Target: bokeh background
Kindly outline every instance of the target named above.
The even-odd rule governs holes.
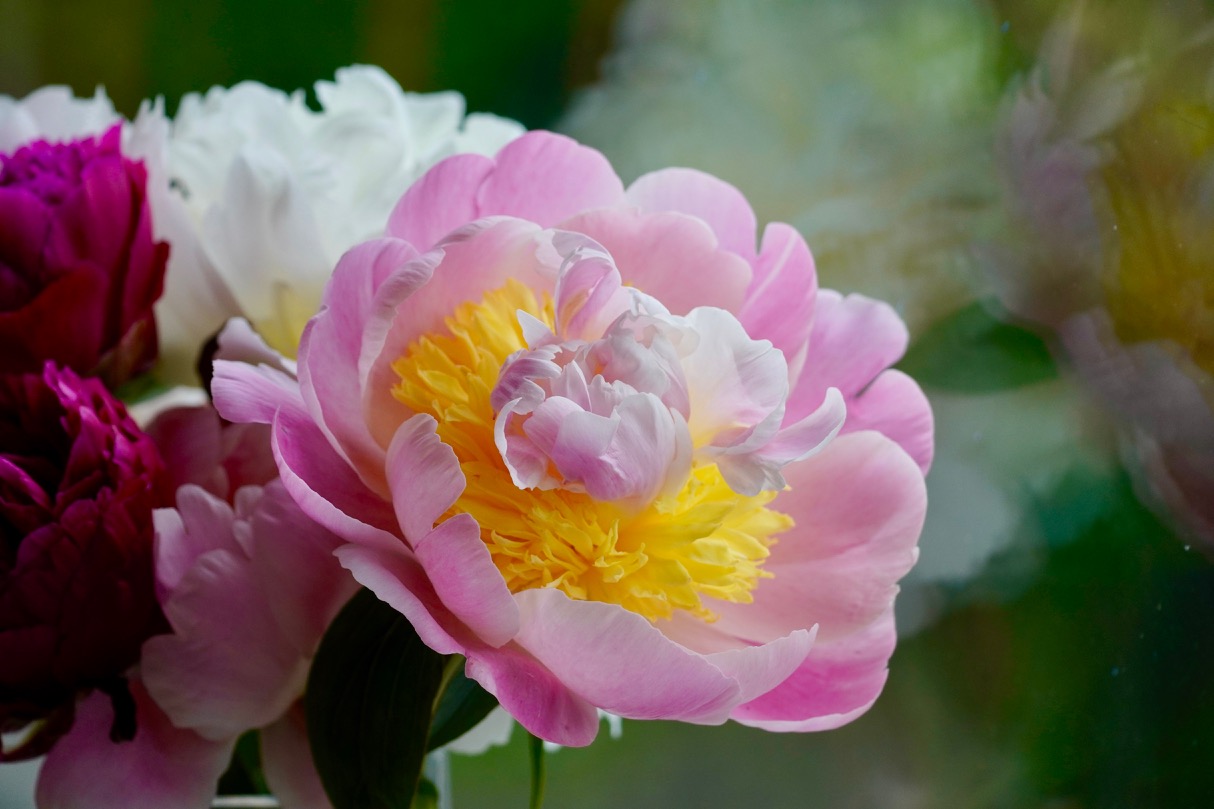
[[[1214,6],[1208,2],[980,0],[514,0],[191,0],[0,0],[0,93],[21,96],[46,83],[64,83],[86,96],[100,83],[127,116],[146,98],[163,94],[171,112],[182,94],[251,78],[287,90],[309,87],[348,63],[378,63],[409,90],[458,89],[470,107],[569,133],[605,152],[626,179],[676,163],[712,171],[742,188],[763,220],[787,220],[807,235],[825,285],[885,297],[904,313],[914,340],[902,367],[922,381],[937,411],[938,446],[920,562],[899,596],[900,641],[885,694],[872,711],[846,728],[822,735],[777,735],[741,728],[626,722],[622,738],[551,755],[548,807],[601,807],[1208,807],[1214,801],[1214,382]],[[529,771],[523,733],[508,746],[452,762],[456,808],[525,806]],[[28,769],[0,767],[0,807],[20,807]]]

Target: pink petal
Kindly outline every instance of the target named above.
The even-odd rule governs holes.
[[[387,226],[388,235],[407,241],[421,251],[427,251],[454,230],[480,217],[477,195],[480,188],[495,167],[493,159],[475,154],[459,154],[443,160],[410,186],[390,214]]]
[[[597,708],[568,689],[560,679],[528,654],[513,644],[500,650],[469,651],[466,666],[466,676],[475,680],[498,699],[500,705],[531,733],[545,740],[569,747],[581,747],[590,744],[597,735],[600,722]]]
[[[772,223],[765,229],[761,250],[755,264],[754,276],[738,316],[749,335],[754,339],[768,339],[784,353],[793,379],[799,373],[810,336],[817,290],[817,279],[813,258],[801,234],[790,226],[782,223]]]
[[[751,646],[712,653],[706,656],[710,663],[740,683],[739,703],[749,701],[770,691],[783,683],[803,664],[813,645],[817,629],[795,631],[786,636],[759,646]]]
[[[773,547],[766,568],[773,576],[760,582],[751,605],[713,603],[720,617],[717,630],[758,643],[805,626],[818,625],[818,638],[805,663],[788,682],[733,714],[747,723],[788,722],[787,729],[813,729],[837,726],[867,707],[879,693],[895,638],[891,614],[898,581],[914,562],[926,507],[925,484],[916,463],[894,443],[873,432],[838,436],[819,456],[787,468],[791,489],[776,499],[772,507],[792,516],[797,525]]]
[[[383,447],[372,437],[364,417],[362,402],[364,337],[368,324],[376,314],[380,293],[390,286],[395,300],[406,297],[429,279],[429,267],[412,261],[417,258],[417,251],[405,241],[385,238],[361,244],[342,256],[325,291],[323,309],[308,325],[301,340],[299,375],[301,395],[321,429],[371,487],[387,493],[380,473],[384,459]]]
[[[199,557],[208,552],[221,549],[238,550],[233,535],[234,514],[228,504],[194,485],[186,485],[177,490],[177,508],[155,509],[153,516],[155,528],[154,550],[158,599],[163,604],[168,594],[174,590]]]
[[[388,452],[388,476],[401,525],[435,591],[447,608],[486,644],[496,647],[508,642],[519,630],[518,610],[480,535],[480,526],[467,514],[454,515],[436,528],[434,524],[463,491],[465,480],[454,453],[437,435],[435,419],[420,414],[402,425]]]
[[[487,216],[503,215],[525,219],[547,228],[580,211],[620,204],[624,188],[607,160],[598,152],[559,134],[532,131],[504,146],[493,160],[473,155],[459,155],[440,162],[407,191],[390,216],[387,233],[410,242],[422,250],[428,250],[462,225]]]
[[[271,423],[279,409],[290,409],[300,412],[305,411],[295,378],[267,365],[252,366],[243,362],[217,360],[214,364],[214,375],[212,381],[212,392],[216,409],[224,418],[237,423]]]
[[[755,215],[744,195],[733,186],[713,176],[693,169],[681,168],[669,168],[643,175],[630,185],[627,191],[627,201],[647,211],[674,211],[692,215],[706,222],[716,235],[722,247],[750,262],[755,258],[757,228]]]
[[[707,723],[721,723],[739,700],[740,684],[703,658],[671,641],[643,617],[612,604],[573,600],[557,589],[534,589],[515,594],[522,613],[522,627],[515,642],[542,663],[566,687],[595,706],[630,719],[674,719]]]
[[[261,730],[261,750],[266,782],[282,806],[292,809],[332,809],[313,761],[302,704],[297,702],[282,718]]]
[[[439,654],[466,654],[468,647],[477,645],[475,638],[457,621],[452,617],[430,583],[423,569],[413,554],[402,543],[396,546],[364,544],[348,544],[335,551],[337,558],[359,583],[373,592],[383,601],[405,616],[424,643]]]
[[[624,282],[659,300],[674,314],[684,314],[699,306],[713,306],[735,312],[741,308],[751,277],[751,268],[743,259],[721,248],[716,235],[701,221],[680,213],[646,213],[625,208],[589,211],[577,215],[559,224],[561,228],[589,235],[609,252]]]
[[[773,546],[764,568],[774,575],[760,582],[751,604],[712,604],[720,616],[718,627],[741,638],[760,643],[800,628],[819,624],[818,644],[867,625],[892,607],[898,581],[913,565],[926,508],[925,483],[915,463],[893,442],[873,432],[840,435],[815,457],[785,468],[790,488],[776,498],[771,507],[792,517],[796,525]]]
[[[934,452],[934,421],[932,409],[925,393],[915,381],[900,371],[890,369],[881,374],[862,392],[851,400],[844,432],[871,430],[879,432],[895,441],[918,463],[922,473],[926,475],[930,468]]]
[[[330,531],[348,541],[381,542],[396,543],[397,519],[390,505],[363,483],[345,461],[334,450],[309,416],[297,410],[281,410],[275,420],[271,443],[283,484],[304,513]]]
[[[536,255],[538,227],[521,220],[503,218],[478,222],[454,234],[438,248],[411,264],[426,263],[435,274],[426,284],[407,297],[380,301],[364,335],[363,361],[368,369],[364,377],[362,412],[369,421],[372,436],[384,447],[389,444],[397,428],[411,414],[392,396],[392,389],[400,380],[391,367],[421,335],[446,333],[445,321],[461,303],[480,300],[487,292],[504,286],[508,279],[515,278],[540,294],[551,291],[556,268],[543,268]]]
[[[804,368],[789,398],[787,419],[798,419],[818,406],[829,387],[837,387],[846,399],[850,410],[851,401],[882,372],[898,360],[905,351],[908,336],[905,324],[888,304],[855,294],[844,297],[832,290],[821,290],[818,294],[809,351]]]
[[[888,675],[887,664],[896,640],[893,614],[891,610],[861,631],[830,643],[818,642],[800,669],[775,689],[735,710],[731,718],[744,724],[772,731],[802,732],[834,729],[850,722],[868,710],[880,694]]]
[[[236,738],[209,742],[193,732],[174,727],[136,680],[131,684],[139,724],[135,740],[115,745],[108,737],[114,717],[108,696],[96,691],[80,702],[72,730],[59,740],[43,764],[35,798],[40,809],[164,809],[168,807],[207,807],[216,790],[218,779],[228,765]]]
[[[344,542],[306,516],[293,501],[278,480],[265,487],[252,515],[251,570],[282,636],[301,656],[311,657],[332,620],[357,589],[356,583],[342,570],[332,552]]]
[[[221,740],[272,722],[290,706],[303,690],[308,662],[282,633],[271,612],[247,557],[223,550],[209,552],[197,560],[178,585],[163,608],[175,634],[154,636],[143,647],[143,676],[148,691],[177,726],[190,729],[209,739]]]
[[[528,220],[549,228],[581,211],[618,205],[623,202],[624,188],[610,163],[602,154],[567,137],[544,131],[532,131],[505,145],[496,156],[494,169],[481,186],[477,198],[479,216],[506,215]]]

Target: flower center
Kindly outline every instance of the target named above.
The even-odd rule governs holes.
[[[462,304],[446,322],[447,333],[418,338],[392,366],[401,379],[392,394],[412,410],[436,417],[439,437],[455,451],[468,485],[448,514],[469,513],[481,526],[481,535],[512,593],[539,587],[558,587],[572,598],[616,603],[653,621],[683,609],[707,621],[715,617],[702,601],[704,597],[746,603],[760,578],[771,576],[761,568],[776,535],[791,528],[793,519],[768,507],[776,492],[745,496],[732,491],[715,464],[697,464],[680,490],[640,506],[596,500],[587,494],[562,488],[524,490],[516,486],[494,440],[495,416],[490,398],[503,364],[513,353],[527,347],[517,316],[520,310],[552,326],[555,317],[551,300],[538,301],[530,289],[513,280],[480,301]]]

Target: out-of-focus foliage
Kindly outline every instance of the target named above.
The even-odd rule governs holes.
[[[86,94],[102,83],[121,112],[133,114],[142,98],[164,94],[172,111],[182,94],[251,79],[286,90],[309,86],[351,63],[375,63],[389,71],[407,91],[457,89],[467,97],[470,110],[492,111],[532,126],[550,125],[562,109],[572,89],[593,79],[607,42],[610,19],[621,0],[521,0],[507,4],[490,0],[318,0],[300,3],[289,0],[193,0],[189,2],[41,0],[0,0],[0,92],[21,96],[44,84],[65,83]]]

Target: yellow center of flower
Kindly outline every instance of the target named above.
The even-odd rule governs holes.
[[[707,621],[715,617],[702,601],[704,597],[747,603],[759,579],[771,575],[761,569],[775,536],[793,526],[792,518],[768,508],[773,491],[748,498],[731,490],[714,464],[696,465],[680,492],[655,500],[639,510],[567,490],[518,489],[493,440],[495,415],[489,400],[503,363],[512,353],[526,347],[516,313],[522,310],[553,326],[552,301],[539,301],[525,285],[512,281],[477,303],[464,303],[446,322],[446,333],[418,338],[392,366],[401,379],[392,394],[413,411],[434,416],[441,439],[454,449],[468,484],[446,517],[463,511],[476,519],[494,561],[512,592],[541,587],[558,587],[572,598],[616,603],[653,621],[683,609]]]

